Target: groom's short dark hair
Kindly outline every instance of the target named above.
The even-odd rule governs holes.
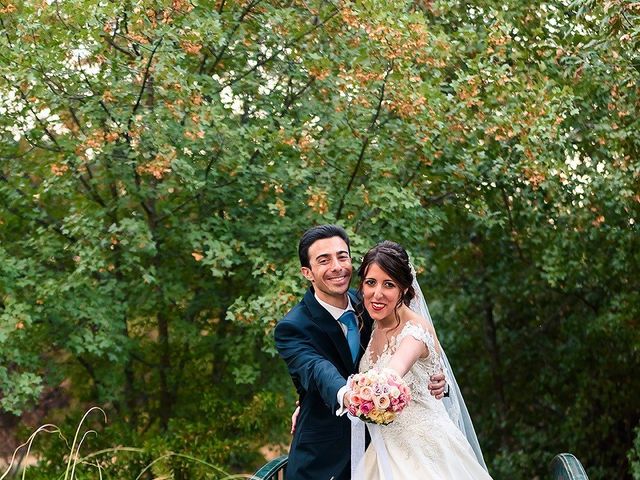
[[[350,241],[346,232],[342,227],[330,224],[326,224],[313,227],[304,232],[299,242],[298,250],[300,262],[302,267],[310,268],[308,252],[311,245],[318,240],[329,238],[337,236],[344,240],[350,252]]]

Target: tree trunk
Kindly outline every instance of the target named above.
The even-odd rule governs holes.
[[[168,376],[170,371],[171,363],[169,344],[169,336],[168,319],[165,312],[158,312],[157,321],[159,337],[160,359],[159,373],[160,381],[160,409],[159,416],[163,430],[167,430],[168,422],[171,417],[172,400],[168,382]]]
[[[500,422],[501,444],[504,448],[508,443],[507,433],[505,429],[506,421],[507,403],[504,390],[503,374],[503,370],[499,345],[497,339],[497,329],[494,314],[493,302],[491,298],[488,298],[485,307],[485,320],[484,324],[485,336],[485,342],[490,356],[492,381],[497,400],[498,407],[497,409]]]

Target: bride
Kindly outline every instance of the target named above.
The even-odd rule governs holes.
[[[396,243],[385,240],[368,251],[358,272],[365,307],[374,321],[374,330],[359,367],[362,372],[375,368],[391,368],[400,374],[411,388],[412,402],[391,424],[379,427],[388,453],[384,466],[373,446],[369,446],[364,457],[364,478],[371,480],[385,478],[383,470],[392,472],[394,480],[409,479],[489,479],[473,428],[455,381],[440,345],[406,251]],[[429,394],[428,385],[430,376],[444,369],[450,390],[446,405]]]

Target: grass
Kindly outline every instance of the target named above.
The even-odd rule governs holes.
[[[78,424],[70,447],[60,428],[53,424],[46,424],[41,426],[33,432],[25,442],[16,448],[7,468],[0,476],[0,480],[20,478],[22,480],[28,480],[27,471],[30,467],[26,466],[20,470],[20,461],[16,463],[16,459],[21,451],[25,451],[21,458],[27,458],[32,450],[32,446],[37,436],[41,433],[57,434],[70,450],[62,461],[66,462],[64,474],[59,476],[59,480],[78,480],[76,475],[78,465],[93,467],[95,471],[95,479],[102,480],[106,471],[105,462],[101,462],[99,458],[110,453],[111,458],[121,452],[147,454],[147,450],[141,448],[121,446],[99,450],[80,457],[80,450],[86,438],[90,435],[97,435],[96,431],[91,429],[83,430],[83,426],[88,417],[93,414],[101,414],[104,422],[108,422],[106,414],[100,407],[93,407],[87,410]],[[169,480],[173,478],[173,474],[162,474],[158,476],[153,476],[152,470],[154,466],[171,458],[181,458],[202,465],[211,471],[211,478],[217,480],[258,479],[251,474],[229,474],[220,467],[190,455],[183,453],[167,451],[143,467],[137,475],[130,480],[141,480],[146,477],[155,480]],[[84,473],[83,479],[87,477]]]

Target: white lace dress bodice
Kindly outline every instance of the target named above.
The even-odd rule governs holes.
[[[388,454],[393,480],[410,479],[448,479],[453,480],[476,479],[491,479],[487,473],[477,461],[474,452],[465,437],[450,419],[442,402],[431,395],[428,388],[431,375],[441,372],[441,365],[434,336],[420,325],[408,322],[397,335],[391,338],[378,358],[374,360],[370,342],[358,367],[361,372],[367,371],[373,368],[385,368],[405,337],[411,336],[425,344],[429,355],[417,360],[403,378],[411,390],[411,402],[399,416],[390,424],[380,428]],[[367,480],[385,479],[374,448],[370,445],[365,454],[365,476]]]

